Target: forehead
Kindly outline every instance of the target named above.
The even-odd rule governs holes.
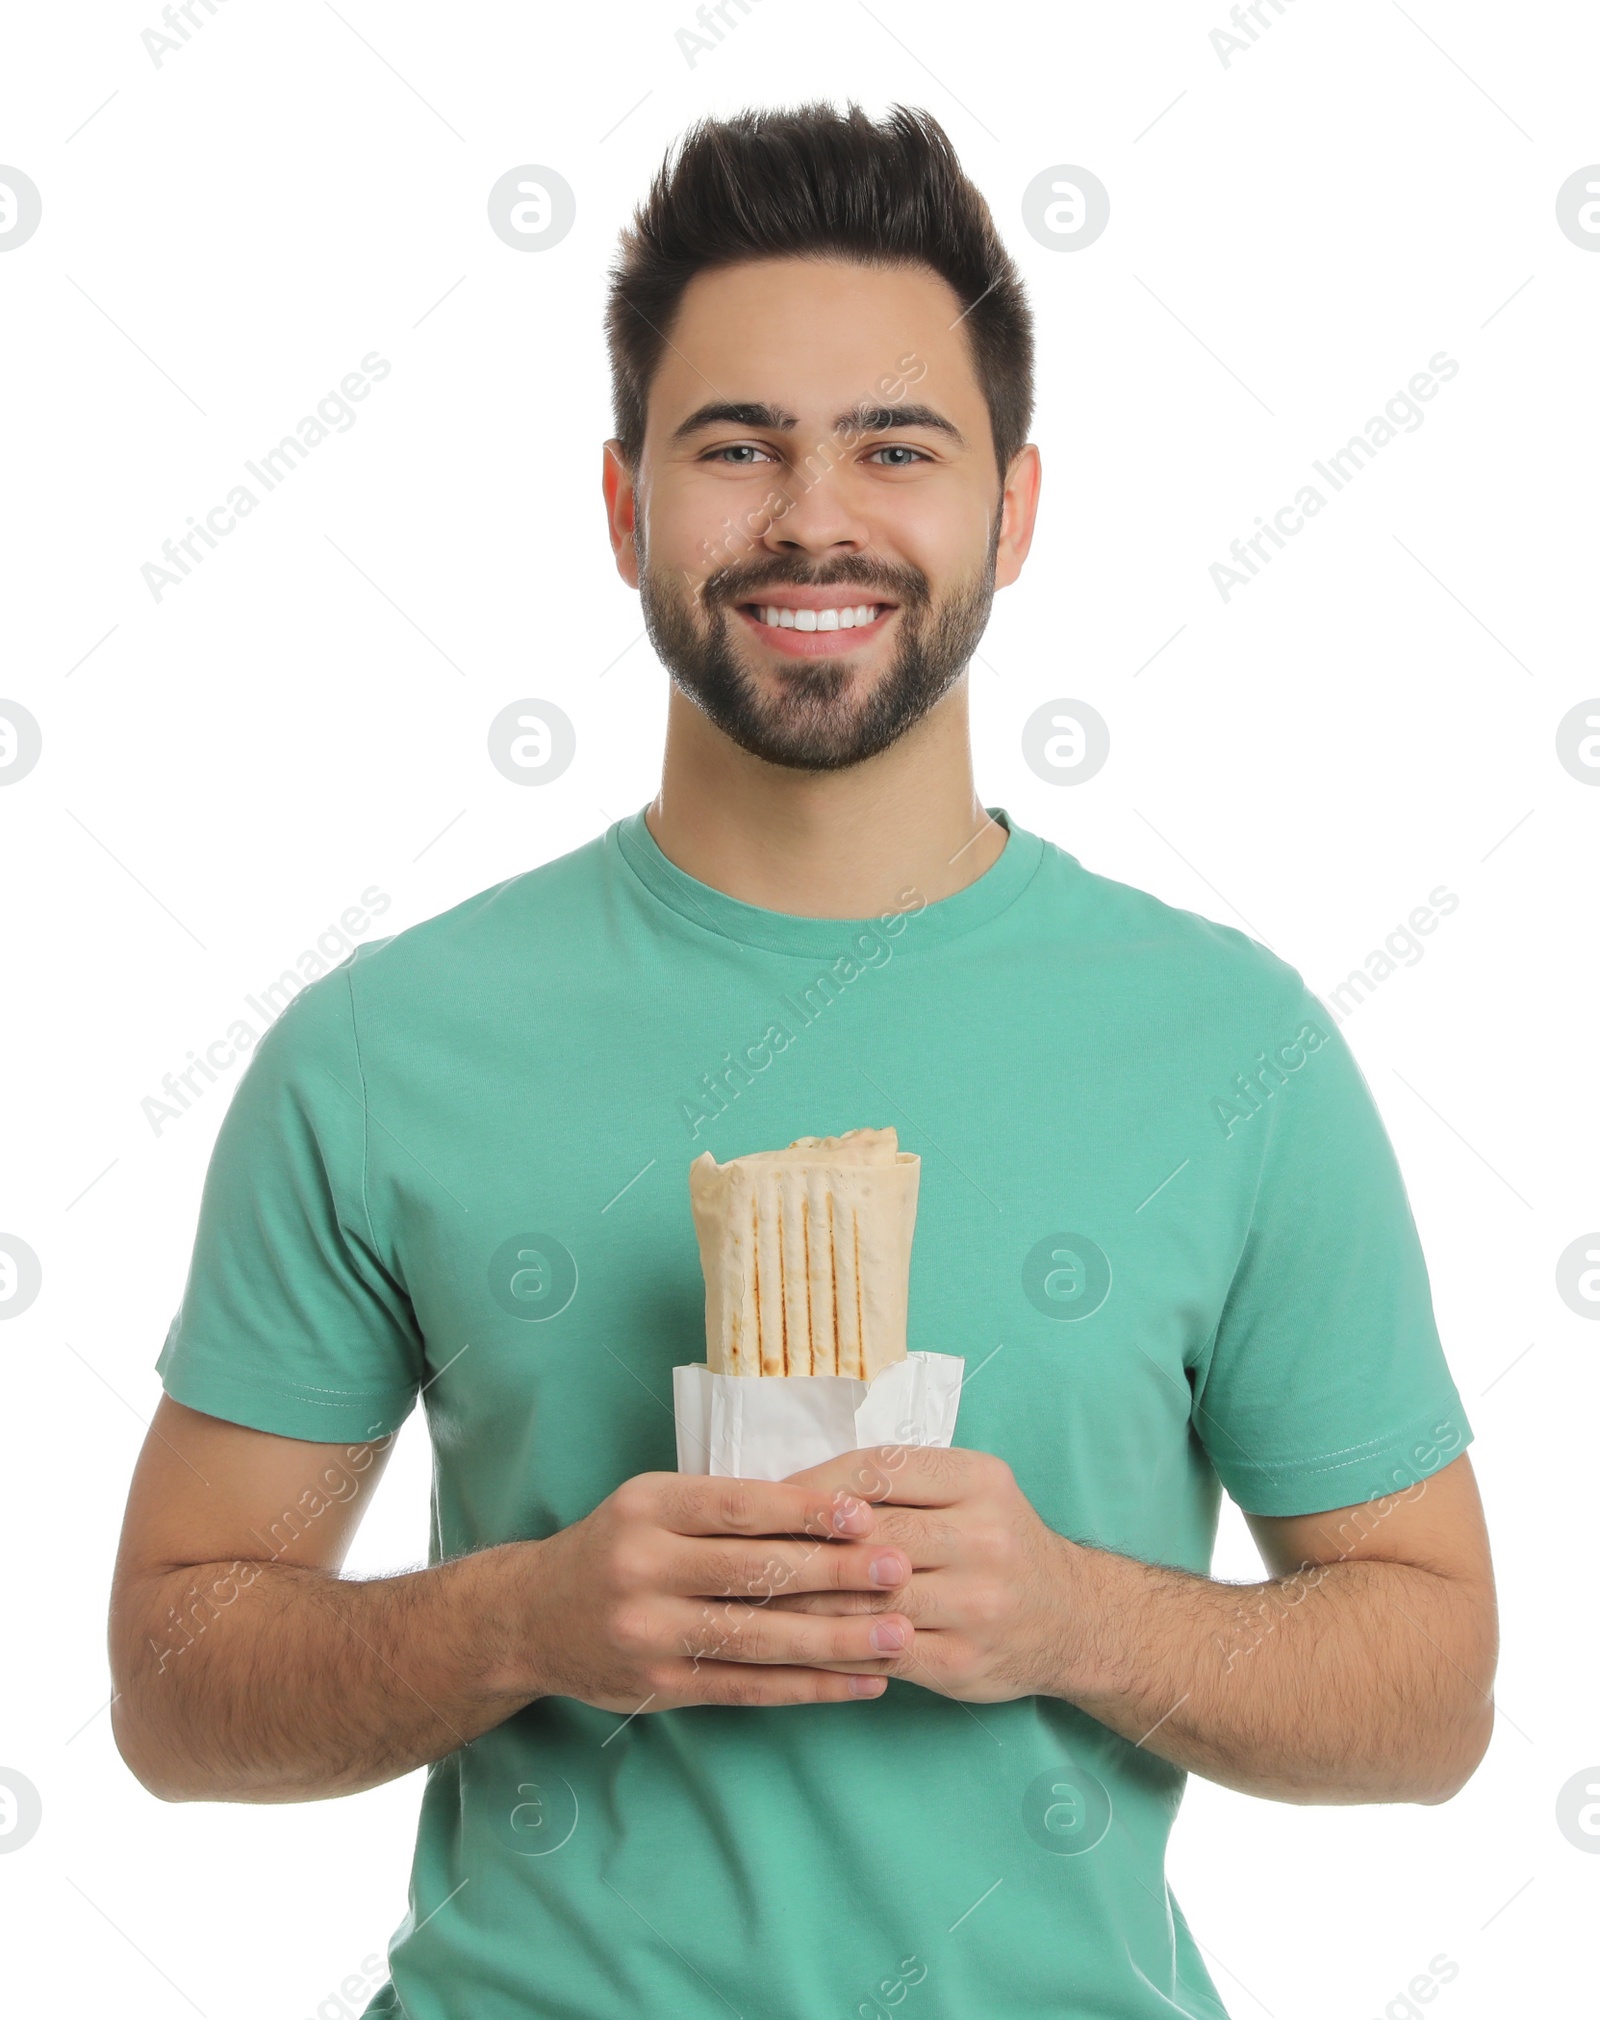
[[[869,266],[844,260],[787,258],[746,262],[701,273],[688,284],[649,394],[649,434],[660,436],[709,399],[773,403],[806,421],[830,419],[856,402],[882,393],[881,381],[915,381],[917,399],[939,407],[974,441],[982,439],[987,409],[960,321],[962,305],[946,281],[922,266]]]

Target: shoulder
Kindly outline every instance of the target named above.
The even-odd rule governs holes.
[[[1130,992],[1249,1022],[1301,1008],[1320,1009],[1298,970],[1249,932],[1165,901],[1143,889],[1090,870],[1064,850],[1046,840],[1038,878],[1045,913],[1061,933],[1071,956],[1109,983],[1120,980]]]
[[[559,977],[594,944],[603,911],[606,852],[615,842],[602,835],[545,864],[485,888],[445,910],[395,932],[358,943],[338,965],[300,989],[268,1030],[260,1049],[286,1058],[340,1053],[356,1058],[368,1030],[391,1019],[428,1021],[433,1012],[454,1018],[492,1013],[499,1002],[537,987],[559,986]]]
[[[615,848],[610,834],[593,839],[551,861],[492,885],[440,912],[386,937],[361,943],[348,963],[362,981],[379,974],[420,979],[458,969],[463,964],[495,963],[518,949],[532,930],[548,933],[562,926],[581,926],[585,914],[599,899],[608,852]]]

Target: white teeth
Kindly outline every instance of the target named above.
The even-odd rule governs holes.
[[[795,608],[784,606],[762,606],[760,614],[765,624],[773,628],[793,628],[805,631],[846,629],[866,626],[874,622],[879,607],[870,603],[857,606],[831,607],[821,609]]]

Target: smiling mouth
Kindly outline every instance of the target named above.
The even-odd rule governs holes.
[[[866,644],[882,634],[883,626],[900,606],[874,598],[848,603],[840,601],[768,601],[759,597],[739,602],[736,609],[758,638],[774,650],[790,656],[816,657]]]
[[[804,632],[831,631],[869,627],[890,605],[864,602],[860,604],[822,607],[757,604],[742,605],[741,610],[769,628],[793,629]]]

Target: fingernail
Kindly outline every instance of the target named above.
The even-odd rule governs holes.
[[[880,1654],[891,1654],[899,1652],[906,1644],[905,1630],[899,1625],[888,1621],[880,1621],[873,1626],[870,1635],[871,1646]]]
[[[866,1504],[853,1497],[848,1497],[840,1501],[833,1512],[832,1523],[836,1533],[857,1532],[868,1526],[869,1512]]]
[[[885,1552],[874,1558],[869,1566],[869,1574],[873,1583],[880,1586],[891,1587],[904,1583],[907,1574],[904,1561],[897,1553]]]
[[[886,1686],[883,1679],[867,1675],[855,1674],[849,1677],[849,1687],[851,1694],[861,1697],[879,1696]]]

